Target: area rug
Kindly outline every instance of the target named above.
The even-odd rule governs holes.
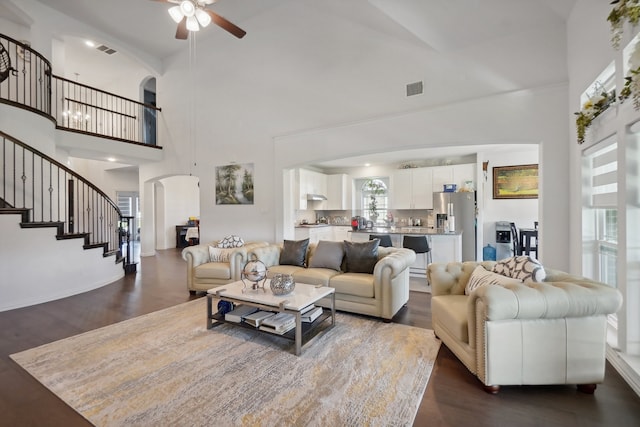
[[[300,357],[293,354],[293,342],[230,325],[206,329],[206,298],[196,300],[15,354],[10,357],[95,426],[237,426],[329,426],[406,426],[412,424],[426,387],[440,344],[431,330],[373,320],[366,317],[337,313],[335,327],[324,331],[303,347]]]

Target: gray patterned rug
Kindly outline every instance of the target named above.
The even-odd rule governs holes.
[[[206,299],[196,300],[15,354],[11,357],[44,385],[96,426],[277,426],[289,425],[320,426],[338,425],[347,426],[406,426],[412,424],[430,375],[440,344],[430,330],[372,320],[364,317],[338,313],[336,327],[326,331],[307,344],[299,357],[292,354],[292,342],[225,324],[207,331],[205,324]]]

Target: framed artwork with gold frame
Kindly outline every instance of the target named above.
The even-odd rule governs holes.
[[[498,167],[493,167],[493,199],[534,199],[538,198],[538,164],[530,164],[528,165],[521,165]]]

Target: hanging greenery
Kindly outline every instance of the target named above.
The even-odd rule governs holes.
[[[640,0],[615,0],[609,3],[615,5],[606,20],[611,24],[611,41],[614,48],[618,49],[622,38],[624,23],[628,22],[633,26],[637,25],[637,24],[640,19]]]
[[[577,116],[576,120],[577,138],[578,143],[581,144],[584,142],[586,134],[586,130],[590,127],[594,119],[611,106],[615,102],[616,98],[615,91],[608,92],[599,86],[594,90],[594,94],[583,104],[582,108],[579,112],[573,113]]]

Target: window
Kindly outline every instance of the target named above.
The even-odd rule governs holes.
[[[388,187],[382,178],[371,178],[364,180],[360,187],[361,191],[361,198],[363,211],[365,216],[375,223],[381,222],[387,217],[388,209]]]

